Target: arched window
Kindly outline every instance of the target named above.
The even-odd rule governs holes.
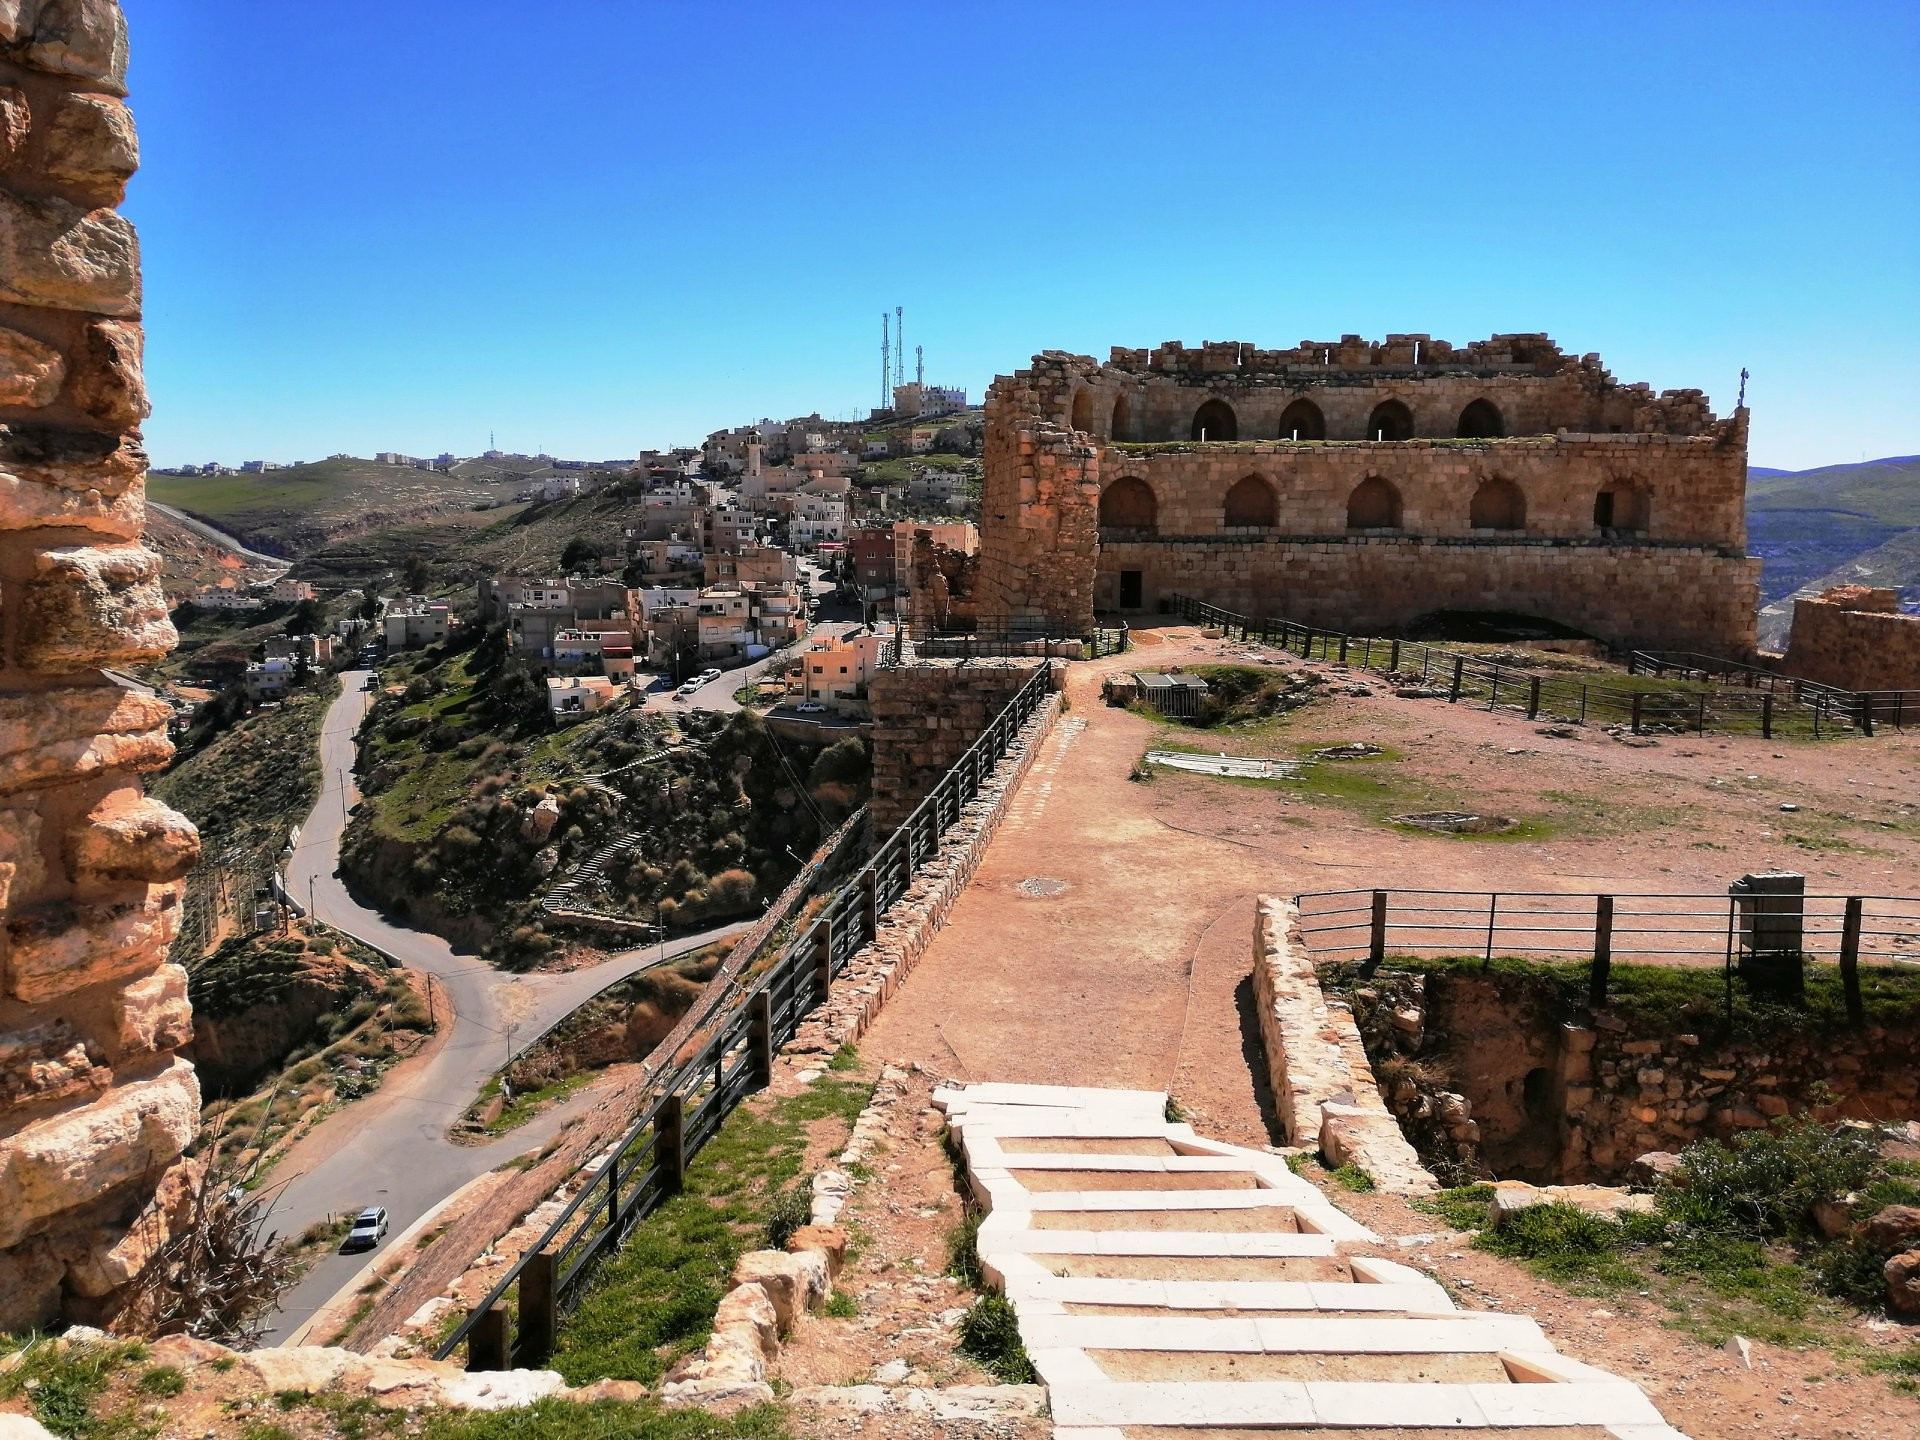
[[[1259,475],[1249,475],[1239,480],[1227,491],[1223,504],[1223,524],[1228,528],[1271,528],[1277,524],[1277,498],[1273,488],[1265,478]]]
[[[1214,398],[1208,400],[1199,407],[1192,422],[1190,438],[1195,441],[1232,441],[1237,439],[1237,421],[1233,408],[1221,399]]]
[[[1525,529],[1525,498],[1519,487],[1507,479],[1491,478],[1482,483],[1473,495],[1470,505],[1470,527],[1477,530],[1519,531]]]
[[[1371,441],[1404,441],[1413,437],[1413,417],[1406,405],[1397,400],[1387,400],[1376,406],[1369,417],[1364,439]]]
[[[1399,491],[1388,481],[1379,477],[1370,477],[1354,489],[1349,498],[1347,510],[1347,529],[1352,530],[1398,529],[1401,523],[1402,507]]]
[[[1484,399],[1475,399],[1464,408],[1459,417],[1456,434],[1458,438],[1502,438],[1505,433],[1504,421],[1498,409],[1490,402]]]
[[[1278,437],[1282,440],[1317,441],[1326,439],[1324,416],[1318,406],[1310,400],[1302,398],[1292,402],[1281,415]]]
[[[1116,480],[1102,491],[1099,508],[1100,527],[1138,531],[1154,531],[1157,523],[1157,500],[1151,487],[1141,478],[1129,476]]]
[[[1596,496],[1593,518],[1596,528],[1620,534],[1641,534],[1647,530],[1650,519],[1650,501],[1645,492],[1630,485],[1615,485],[1602,490]]]
[[[1071,410],[1071,426],[1075,431],[1088,432],[1092,430],[1093,420],[1093,397],[1091,389],[1081,388],[1075,392]]]
[[[1132,439],[1132,427],[1131,404],[1128,396],[1123,393],[1116,398],[1112,409],[1109,436],[1114,440],[1123,441]]]

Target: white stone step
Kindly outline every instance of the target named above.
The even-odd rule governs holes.
[[[1100,1426],[1443,1427],[1663,1425],[1658,1413],[1637,1387],[1628,1382],[1520,1385],[1375,1382],[1219,1381],[1103,1382],[1088,1380],[1050,1384],[1051,1411],[1059,1425]]]

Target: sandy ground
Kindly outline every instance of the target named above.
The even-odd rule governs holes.
[[[1385,826],[1352,804],[1170,771],[1143,785],[1127,775],[1161,730],[1154,722],[1100,702],[1100,679],[1111,671],[1256,658],[1258,651],[1174,628],[1142,634],[1137,652],[1069,670],[1069,710],[1055,727],[974,880],[912,976],[861,1043],[868,1059],[921,1064],[963,1080],[1169,1088],[1202,1133],[1255,1146],[1276,1141],[1251,1003],[1250,944],[1255,896],[1377,886],[1587,892],[1616,890],[1721,892],[1740,873],[1776,867],[1804,871],[1810,891],[1913,894],[1920,863],[1920,734],[1806,744],[1728,737],[1662,737],[1655,746],[1627,746],[1592,728],[1559,739],[1518,715],[1397,697],[1377,677],[1325,667],[1329,696],[1292,715],[1245,753],[1292,755],[1295,745],[1368,741],[1404,752],[1390,782],[1434,808],[1467,808],[1530,820],[1533,838],[1503,841],[1407,833]],[[1465,1249],[1464,1239],[1431,1248],[1462,1294],[1537,1315],[1567,1352],[1637,1379],[1695,1440],[1769,1433],[1818,1440],[1920,1434],[1920,1400],[1895,1393],[1884,1379],[1845,1374],[1830,1355],[1757,1349],[1752,1373],[1722,1352],[1543,1285],[1512,1264]],[[1384,1231],[1433,1230],[1433,1219],[1372,1197],[1354,1209]],[[1287,669],[1302,662],[1265,652]]]

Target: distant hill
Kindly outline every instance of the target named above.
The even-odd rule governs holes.
[[[1899,456],[1797,472],[1750,467],[1747,500],[1749,552],[1763,558],[1761,629],[1762,647],[1777,648],[1785,643],[1794,594],[1815,594],[1831,585],[1852,582],[1902,589],[1910,602],[1920,598],[1920,456]]]
[[[507,501],[517,485],[490,475],[470,478],[350,458],[310,463],[264,473],[217,476],[151,475],[148,489],[153,498],[215,525],[264,553],[292,558],[345,537]]]

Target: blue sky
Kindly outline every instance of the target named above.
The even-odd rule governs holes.
[[[127,0],[144,164],[126,204],[144,239],[154,463],[486,447],[610,459],[765,415],[862,413],[879,398],[879,314],[900,303],[931,380],[981,390],[1036,351],[1235,338],[1274,346],[1353,333],[1424,332],[1460,343],[1496,332],[1545,330],[1572,352],[1598,351],[1620,379],[1705,388],[1723,412],[1749,366],[1754,463],[1796,468],[1920,450],[1920,6],[1906,3],[1327,3],[878,5],[625,0]]]

